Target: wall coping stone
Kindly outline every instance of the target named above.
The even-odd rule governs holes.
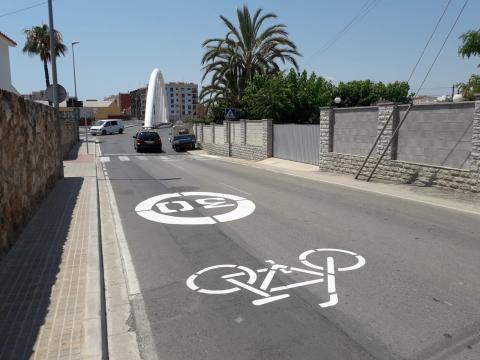
[[[355,107],[337,108],[333,108],[334,112],[338,113],[345,112],[359,112],[378,111],[379,106],[370,106],[366,107]]]
[[[433,108],[438,109],[444,108],[448,109],[463,108],[470,108],[470,107],[474,108],[475,102],[473,101],[463,101],[465,102],[453,103],[455,102],[441,103],[416,104],[413,105],[412,110],[429,110]],[[403,104],[398,106],[399,110],[403,110],[407,108],[408,108],[409,104]]]

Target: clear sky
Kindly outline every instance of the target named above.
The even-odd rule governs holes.
[[[236,15],[235,8],[248,4],[252,12],[259,7],[278,15],[278,21],[287,25],[291,40],[295,42],[303,56],[299,61],[300,67],[331,79],[335,82],[363,79],[388,82],[398,80],[406,80],[448,0],[378,0],[368,13],[326,51],[320,51],[361,9],[366,0],[293,0],[245,1],[223,0],[186,1],[142,0],[129,1],[121,0],[55,0],[54,5],[55,28],[62,32],[66,45],[76,40],[81,43],[75,47],[77,71],[77,86],[80,99],[100,99],[111,94],[132,90],[146,84],[151,70],[156,67],[160,68],[167,81],[184,81],[200,83],[201,71],[202,41],[211,37],[223,36],[226,31],[218,16],[222,14],[231,19]],[[46,87],[40,58],[31,58],[21,52],[25,38],[22,29],[48,22],[48,13],[46,4],[13,15],[1,16],[6,13],[36,4],[42,0],[3,0],[0,9],[0,30],[20,44],[10,51],[13,83],[22,94]],[[439,95],[450,93],[449,86],[460,81],[466,81],[470,74],[480,72],[478,58],[462,59],[457,56],[460,34],[470,29],[479,29],[480,0],[470,0],[429,78],[422,93]],[[411,83],[413,89],[418,86],[465,0],[453,0],[428,50]],[[57,61],[59,82],[73,95],[72,58],[70,48],[68,54]]]

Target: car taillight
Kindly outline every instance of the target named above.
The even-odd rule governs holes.
[[[137,144],[141,144],[144,142],[142,140],[138,139],[137,140]]]
[[[161,144],[161,140],[155,140],[155,144]]]

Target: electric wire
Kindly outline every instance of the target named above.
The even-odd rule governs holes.
[[[452,0],[448,0],[448,1],[444,9],[435,26],[430,36],[421,53],[416,63],[411,72],[407,81],[407,83],[409,83],[421,60],[433,37],[437,30],[439,25],[445,14]]]
[[[420,89],[421,90],[431,71],[442,51],[445,45],[462,14],[465,8],[469,1],[470,0],[465,0],[465,1],[450,30],[444,40],[432,63],[429,68],[419,87],[416,92],[417,97],[420,93]]]
[[[2,14],[0,14],[0,18],[15,14],[40,6],[48,3],[48,1],[44,1],[40,3],[39,3],[23,8],[19,9],[9,12]]]
[[[312,58],[320,54],[320,55],[324,53],[329,49],[347,33],[351,28],[355,24],[362,20],[373,8],[380,0],[367,0],[362,6],[355,16],[338,32],[336,34],[333,38],[326,43],[318,50],[313,53],[309,58]]]

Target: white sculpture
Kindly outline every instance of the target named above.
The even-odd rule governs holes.
[[[167,99],[164,79],[159,69],[154,69],[150,76],[146,100],[145,118],[144,125],[145,128],[152,128],[161,124],[169,122],[168,117]]]

